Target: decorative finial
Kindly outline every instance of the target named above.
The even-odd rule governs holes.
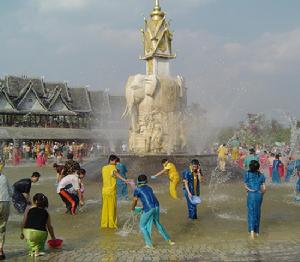
[[[160,6],[160,2],[159,0],[155,0],[155,5],[151,14],[150,14],[153,19],[156,20],[161,20],[164,16],[165,15],[163,11],[162,11]]]

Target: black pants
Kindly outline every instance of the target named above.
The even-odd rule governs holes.
[[[27,201],[23,194],[17,191],[14,191],[12,197],[12,201],[15,208],[18,212],[19,213],[23,214],[24,213],[27,206]]]

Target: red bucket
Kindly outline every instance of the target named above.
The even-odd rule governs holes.
[[[61,248],[63,241],[64,240],[58,239],[54,239],[56,240],[51,239],[49,241],[48,239],[48,243],[47,241],[49,247],[52,248]]]

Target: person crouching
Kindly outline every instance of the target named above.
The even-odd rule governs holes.
[[[53,241],[56,239],[54,233],[53,227],[51,223],[50,215],[47,210],[48,206],[48,199],[43,193],[38,193],[33,196],[33,206],[26,209],[24,216],[23,222],[21,228],[21,232],[20,239],[26,239],[29,251],[29,256],[40,256],[45,254],[44,251],[45,243],[47,239],[48,231]]]
[[[164,228],[160,223],[159,214],[160,216],[159,207],[159,203],[153,192],[152,188],[147,185],[147,175],[139,175],[137,182],[137,187],[134,191],[134,197],[132,206],[132,210],[134,211],[139,198],[143,205],[143,211],[140,220],[139,226],[142,233],[144,237],[146,248],[153,248],[151,236],[153,222],[159,232],[162,236],[170,245],[174,245],[175,243],[171,241],[169,236]]]
[[[78,206],[79,205],[83,206],[84,204],[83,199],[83,195],[80,189],[80,184],[85,176],[85,172],[81,172],[79,169],[76,173],[68,175],[62,178],[58,185],[57,190],[57,192],[60,196],[63,201],[66,205],[67,211],[66,213],[71,213],[69,214],[75,215],[76,210]]]

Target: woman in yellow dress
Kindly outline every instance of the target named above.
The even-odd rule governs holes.
[[[116,183],[118,178],[128,184],[128,180],[123,178],[119,173],[116,167],[117,155],[110,155],[109,159],[109,163],[102,168],[102,177],[103,181],[102,194],[102,205],[101,224],[101,228],[117,228],[117,188]]]
[[[179,174],[174,164],[172,163],[167,159],[163,159],[162,162],[163,168],[164,166],[163,170],[162,170],[155,175],[150,178],[154,178],[153,179],[161,175],[165,174],[169,176],[170,183],[169,186],[169,190],[170,194],[173,199],[178,199],[177,194],[176,188],[180,180]]]

